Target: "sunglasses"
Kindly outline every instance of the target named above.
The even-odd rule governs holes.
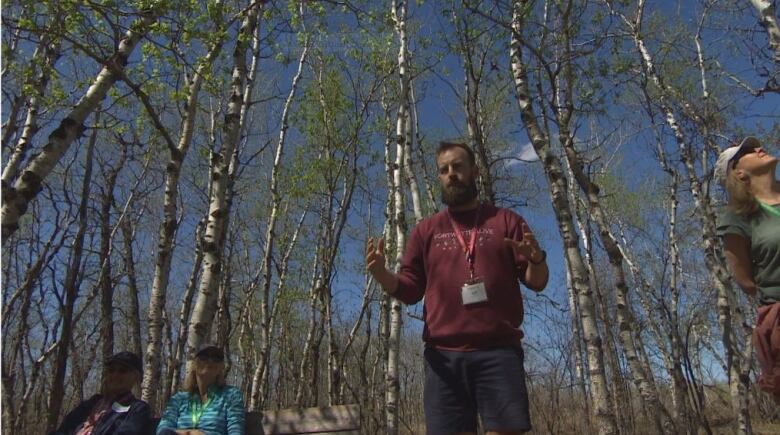
[[[731,169],[736,169],[736,166],[739,160],[744,156],[748,154],[752,153],[756,151],[757,147],[753,147],[745,146],[739,150],[731,160]]]

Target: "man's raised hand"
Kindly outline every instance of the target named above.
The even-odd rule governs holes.
[[[387,270],[386,265],[386,258],[384,252],[384,240],[380,237],[375,246],[373,238],[369,238],[366,254],[366,267],[373,277],[382,287],[385,291],[392,295],[398,289],[399,283],[399,278],[393,273]]]
[[[375,246],[373,238],[369,238],[366,255],[366,269],[376,278],[378,274],[380,274],[386,270],[386,258],[384,254],[384,242],[383,238],[379,238]]]
[[[541,256],[543,261],[543,252],[533,234],[527,224],[523,222],[521,227],[523,236],[521,241],[517,241],[509,238],[505,238],[505,243],[508,244],[516,255],[518,254],[523,256],[530,261],[536,263]]]

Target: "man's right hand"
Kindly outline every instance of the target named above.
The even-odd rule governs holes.
[[[366,255],[366,266],[368,271],[376,278],[380,276],[385,272],[387,272],[386,267],[386,258],[384,254],[384,242],[383,238],[378,239],[376,246],[375,246],[373,238],[369,238]]]
[[[373,277],[388,293],[393,294],[396,290],[398,286],[398,280],[397,276],[386,269],[386,258],[384,252],[384,241],[381,237],[375,245],[373,238],[369,238],[366,254],[366,268]]]

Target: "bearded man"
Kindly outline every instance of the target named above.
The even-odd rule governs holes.
[[[517,434],[531,430],[523,361],[522,338],[523,303],[519,283],[539,292],[546,286],[549,275],[545,253],[522,217],[510,210],[479,202],[476,182],[479,172],[473,151],[466,144],[442,142],[436,152],[438,175],[442,191],[441,200],[448,208],[420,222],[411,234],[397,275],[387,270],[383,240],[369,239],[366,257],[367,269],[388,294],[407,304],[415,304],[425,296],[424,309],[425,375],[424,402],[427,434],[476,434],[478,416],[488,434]]]

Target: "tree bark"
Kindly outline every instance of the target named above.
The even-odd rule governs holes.
[[[275,329],[280,297],[279,293],[283,291],[285,287],[290,257],[297,243],[300,232],[308,212],[304,211],[299,218],[297,226],[285,251],[280,262],[281,267],[277,289],[277,294],[272,306],[270,314],[267,320],[267,325],[261,324],[261,334],[268,336],[262,339],[261,344],[268,343],[268,349],[260,349],[260,359],[257,364],[252,380],[250,399],[249,410],[261,410],[269,395],[269,383],[272,347],[271,346],[271,340],[274,336]],[[270,298],[270,288],[268,295]]]
[[[182,374],[182,363],[185,359],[186,333],[192,307],[192,303],[200,274],[203,259],[202,240],[203,229],[205,225],[205,221],[201,220],[196,227],[195,236],[195,256],[192,269],[184,291],[182,302],[178,318],[177,339],[175,343],[175,350],[168,368],[167,384],[171,387],[163,389],[163,397],[172,394],[180,389]]]
[[[584,260],[589,276],[589,285],[595,295],[594,301],[596,310],[596,314],[602,325],[604,340],[603,344],[606,358],[605,373],[609,378],[611,383],[610,395],[612,407],[617,425],[621,432],[629,432],[633,430],[630,417],[633,412],[630,395],[623,375],[617,348],[617,341],[614,335],[614,325],[604,289],[601,284],[600,275],[596,269],[593,252],[592,231],[586,214],[581,210],[582,204],[574,189],[570,189],[571,199],[574,210],[574,218],[580,233],[583,249]],[[571,175],[569,181],[576,184]]]
[[[575,292],[571,280],[571,273],[567,270],[567,297],[570,313],[570,318],[572,326],[572,333],[571,344],[573,348],[573,369],[575,379],[574,383],[576,384],[580,391],[588,420],[588,426],[590,426],[590,415],[589,404],[591,400],[588,390],[587,368],[585,366],[586,358],[583,358],[583,352],[581,344],[582,336],[579,309]]]
[[[308,395],[310,395],[312,389],[316,388],[315,379],[306,376],[310,366],[315,366],[314,372],[318,372],[316,366],[311,362],[312,356],[315,352],[317,332],[317,318],[316,320],[318,290],[321,286],[319,265],[322,260],[321,258],[323,249],[320,236],[318,242],[314,254],[312,275],[309,286],[310,290],[309,297],[309,313],[310,317],[305,341],[296,381],[295,405],[299,407],[303,407],[309,403]]]
[[[411,149],[412,133],[410,110],[411,97],[410,84],[410,73],[407,27],[407,20],[409,4],[404,0],[399,1],[393,0],[391,6],[391,12],[399,42],[398,61],[398,70],[400,85],[400,99],[396,122],[396,159],[393,172],[393,185],[389,186],[394,196],[394,204],[396,271],[400,268],[401,259],[405,248],[407,227],[406,226],[404,190],[402,186],[407,171],[412,168],[406,166],[407,162],[412,162],[406,155],[407,149]],[[394,435],[399,432],[399,389],[398,356],[400,349],[400,340],[403,324],[403,310],[400,301],[393,299],[390,305],[387,365],[385,376],[385,421],[387,434]],[[415,202],[415,210],[420,213],[419,196]]]

